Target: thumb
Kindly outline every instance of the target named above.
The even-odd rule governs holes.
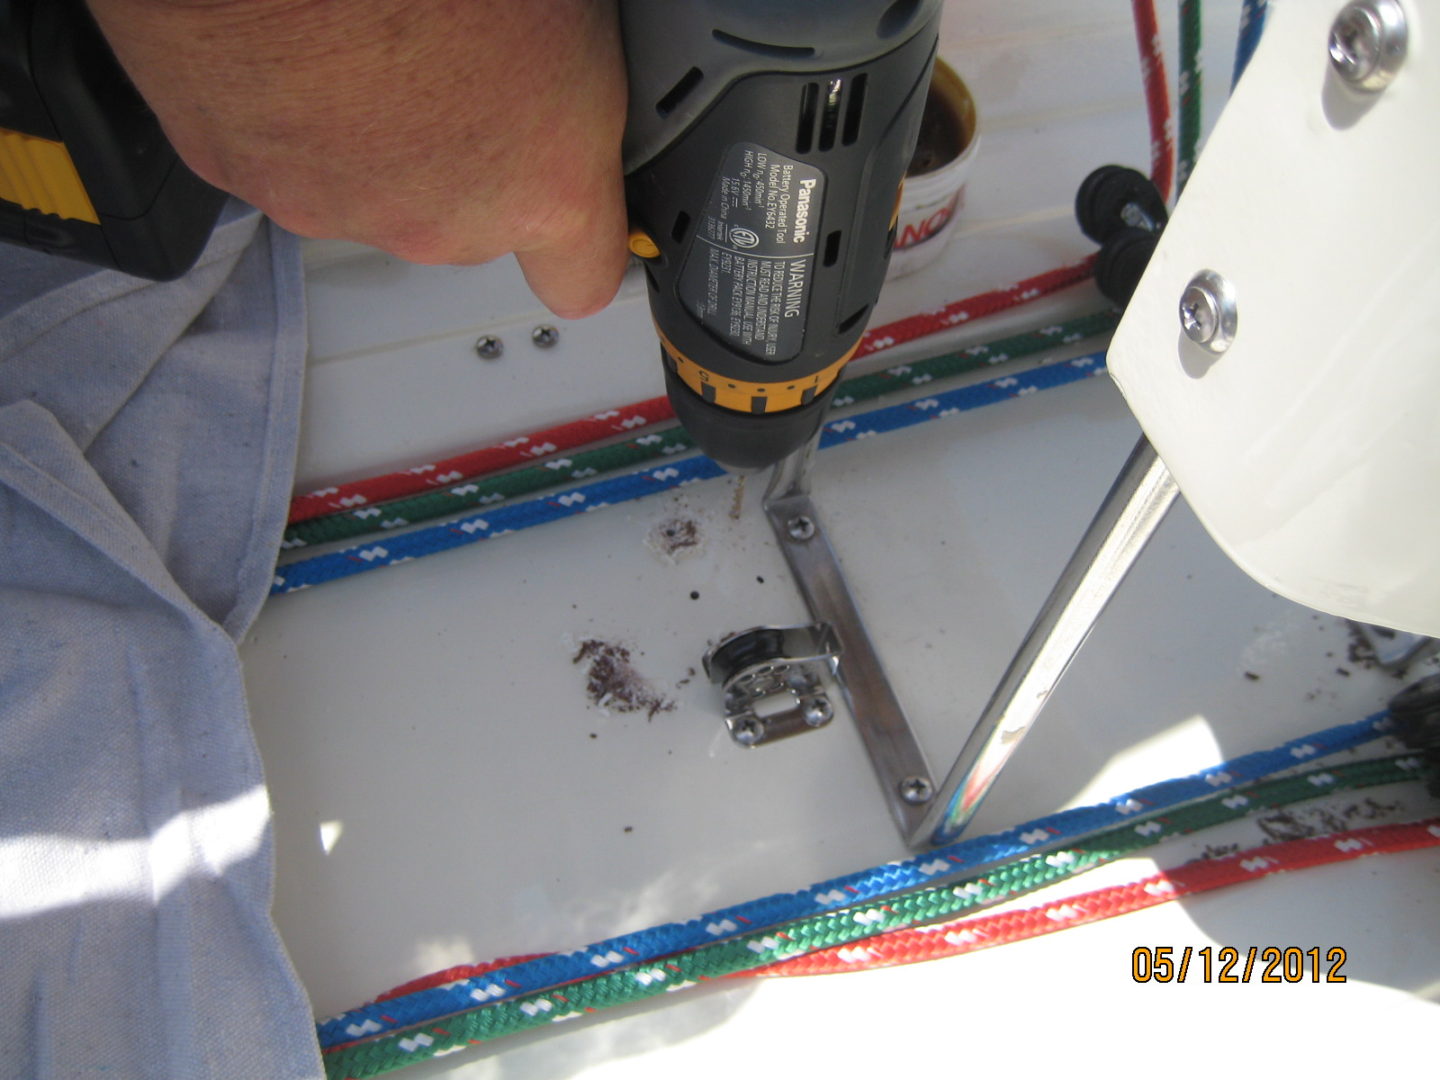
[[[593,314],[607,305],[618,290],[628,259],[623,182],[618,163],[586,188],[590,194],[585,213],[578,216],[578,220],[539,245],[516,253],[528,284],[542,302],[558,317],[579,318]]]

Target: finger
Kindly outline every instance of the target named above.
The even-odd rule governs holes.
[[[557,317],[579,318],[595,313],[607,305],[618,290],[627,262],[625,209],[623,195],[623,182],[618,161],[589,187],[591,194],[587,201],[588,211],[578,222],[538,245],[516,253],[524,275],[535,294]]]

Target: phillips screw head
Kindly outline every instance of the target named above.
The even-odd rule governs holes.
[[[899,785],[900,794],[904,801],[913,805],[921,805],[930,801],[934,795],[934,786],[927,778],[919,776],[911,776],[902,780]]]
[[[786,525],[787,534],[793,540],[799,542],[807,541],[813,538],[816,532],[816,528],[813,520],[806,516],[801,515],[789,520]]]
[[[1185,289],[1179,302],[1179,316],[1182,330],[1191,341],[1216,354],[1225,352],[1234,341],[1238,317],[1233,286],[1221,275],[1211,270],[1205,270],[1195,275]]]
[[[1332,25],[1329,41],[1329,53],[1333,69],[1347,85],[1368,92],[1379,91],[1389,84],[1404,62],[1408,44],[1408,26],[1404,12],[1397,0],[1356,0],[1344,7]]]
[[[754,717],[746,717],[739,720],[732,729],[732,737],[735,742],[746,747],[754,746],[763,740],[765,736],[765,729],[763,723]]]
[[[833,709],[827,697],[817,696],[807,700],[804,704],[803,718],[807,726],[814,728],[825,726],[833,717]]]

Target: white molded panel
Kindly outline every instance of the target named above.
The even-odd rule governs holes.
[[[1228,555],[1262,584],[1292,599],[1346,617],[1426,634],[1440,633],[1440,499],[1440,356],[1440,219],[1434,204],[1440,185],[1440,132],[1432,115],[1440,98],[1440,67],[1428,49],[1427,22],[1440,27],[1440,3],[1404,0],[1410,23],[1409,55],[1390,87],[1374,95],[1349,91],[1331,70],[1327,36],[1338,4],[1274,4],[1262,44],[1211,137],[1113,343],[1110,367],[1128,402],[1201,520]],[[1222,273],[1237,293],[1238,331],[1231,349],[1217,357],[1185,338],[1179,326],[1177,303],[1191,276],[1204,268]]]

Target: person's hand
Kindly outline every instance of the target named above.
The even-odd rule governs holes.
[[[576,318],[604,307],[618,287],[626,259],[620,144],[625,114],[625,76],[614,0],[89,0],[113,48],[185,161],[203,178],[260,208],[283,226],[305,236],[357,239],[414,262],[467,264],[487,261],[514,251],[534,292],[558,315]]]

